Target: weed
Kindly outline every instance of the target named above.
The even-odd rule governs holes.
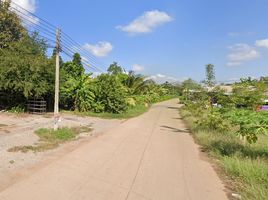
[[[187,124],[191,129],[195,141],[201,145],[203,150],[219,161],[221,172],[228,176],[231,180],[231,186],[233,190],[240,194],[244,200],[261,200],[268,199],[268,144],[266,135],[260,135],[258,141],[253,144],[244,144],[235,133],[236,131],[231,129],[223,132],[213,129],[203,129],[202,127],[195,123],[196,119],[189,111],[182,109],[180,113]]]
[[[69,111],[65,111],[63,112],[72,113],[81,116],[88,116],[101,118],[106,119],[127,119],[135,117],[140,115],[148,111],[148,107],[144,105],[136,105],[136,106],[128,108],[124,113],[117,114],[115,113],[110,113],[104,112],[100,113],[88,112],[84,112],[72,111],[74,112]]]
[[[36,145],[20,146],[16,146],[9,149],[7,150],[10,152],[16,152],[21,151],[19,152],[27,153],[28,151],[39,152],[47,150],[52,149],[58,146],[62,143],[75,139],[78,134],[86,132],[90,132],[92,130],[90,127],[86,126],[82,126],[80,127],[66,128],[62,128],[55,131],[52,129],[48,129],[42,128],[35,131],[35,133],[39,136],[40,140],[40,142]]]

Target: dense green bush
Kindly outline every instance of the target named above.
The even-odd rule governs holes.
[[[227,121],[222,117],[220,112],[216,109],[212,108],[203,113],[203,114],[196,122],[199,127],[200,128],[210,130],[223,132],[229,130],[229,125],[228,121]]]
[[[104,111],[106,112],[119,113],[124,112],[127,108],[127,104],[126,100],[127,92],[120,81],[120,79],[115,75],[103,74],[99,76],[98,76],[94,83],[94,85],[95,101],[100,103],[104,107]]]

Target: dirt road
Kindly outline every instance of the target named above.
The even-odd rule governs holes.
[[[188,200],[223,200],[227,198],[224,192],[224,187],[209,163],[200,158],[198,147],[194,142],[178,115],[178,107],[177,100],[171,100],[153,106],[148,113],[136,118],[128,120],[102,135],[88,142],[83,144],[78,148],[55,161],[32,172],[30,176],[17,182],[0,193],[1,200],[117,200]]]

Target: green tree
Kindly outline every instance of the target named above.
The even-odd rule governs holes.
[[[233,94],[231,97],[235,105],[252,109],[253,109],[257,108],[255,107],[262,104],[264,99],[267,98],[267,86],[265,82],[250,79],[246,78],[248,79],[241,79],[241,82],[235,83],[233,87]]]
[[[102,110],[106,112],[116,113],[120,113],[124,112],[127,108],[126,97],[127,97],[127,93],[126,89],[122,84],[120,80],[117,76],[113,75],[106,74],[102,74],[96,78],[95,87],[95,101],[102,105],[104,109]]]
[[[198,90],[203,89],[201,88],[203,87],[192,79],[190,78],[188,79],[184,81],[183,81],[181,85],[182,85],[182,89],[185,90]]]
[[[38,33],[29,34],[26,29],[22,26],[22,22],[16,13],[10,10],[10,1],[1,1],[0,4],[0,90],[2,94],[0,105],[7,107],[23,103],[29,98],[49,97],[54,87],[54,76],[53,78],[54,69],[51,61],[47,58],[46,53],[47,46],[45,41],[39,37]]]
[[[215,85],[216,81],[215,76],[214,65],[210,64],[207,64],[206,67],[206,77],[205,84],[210,87],[213,87]]]
[[[94,99],[95,97],[92,83],[92,79],[90,78],[90,74],[82,74],[79,78],[70,76],[66,81],[61,88],[61,95],[62,103],[68,104],[67,105],[67,107],[72,108],[75,110],[81,111],[83,112],[91,110],[94,103]]]
[[[145,77],[141,75],[137,75],[132,71],[130,71],[127,76],[127,79],[125,79],[124,84],[128,89],[129,96],[130,95],[135,95],[142,94],[142,93],[146,88],[148,86],[145,81]]]
[[[87,96],[91,96],[89,95],[86,94],[85,90],[89,89],[90,88],[85,85],[89,84],[89,75],[86,75],[85,72],[84,68],[82,64],[80,55],[76,52],[73,57],[73,61],[71,61],[64,63],[61,69],[61,104],[66,108],[70,108],[78,110],[85,110],[90,108],[89,103],[86,107],[86,100],[85,98],[83,102],[81,99]],[[81,91],[83,91],[83,97],[81,97],[77,94],[82,94]],[[84,104],[83,108],[82,109],[81,104]],[[91,97],[88,99],[90,100]]]
[[[107,71],[111,74],[113,75],[117,75],[123,73],[123,71],[122,67],[117,64],[117,62],[113,62],[109,67]]]
[[[10,6],[10,0],[6,1],[0,1],[0,48],[6,48],[13,42],[19,41],[19,40],[27,35],[27,33],[26,29],[22,26],[20,18],[13,12],[9,10]]]
[[[71,61],[64,63],[62,67],[63,71],[64,70],[67,77],[77,78],[78,79],[83,75],[85,71],[83,65],[78,65],[73,62],[74,61]]]
[[[75,53],[73,56],[73,60],[72,61],[75,65],[79,66],[83,66],[81,57],[79,53]]]
[[[11,101],[16,101],[16,99],[12,99],[11,96],[22,96],[25,98],[37,98],[42,97],[49,93],[51,93],[54,87],[54,71],[52,63],[47,58],[45,54],[45,45],[43,40],[39,39],[38,35],[36,34],[31,37],[29,36],[21,38],[19,41],[10,43],[9,47],[4,49],[0,49],[0,91],[4,91],[6,98],[10,98]]]

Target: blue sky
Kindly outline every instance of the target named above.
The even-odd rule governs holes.
[[[128,1],[124,0],[74,0],[64,1],[44,0],[17,0],[16,2],[31,10],[41,17],[46,19],[53,24],[59,26],[75,40],[84,45],[92,53],[96,55],[104,70],[111,62],[116,61],[127,70],[134,69],[157,80],[183,80],[190,77],[198,81],[205,79],[205,65],[211,63],[215,65],[216,77],[218,81],[228,81],[247,76],[257,77],[268,75],[268,36],[267,15],[268,1],[263,0],[145,0]]]

